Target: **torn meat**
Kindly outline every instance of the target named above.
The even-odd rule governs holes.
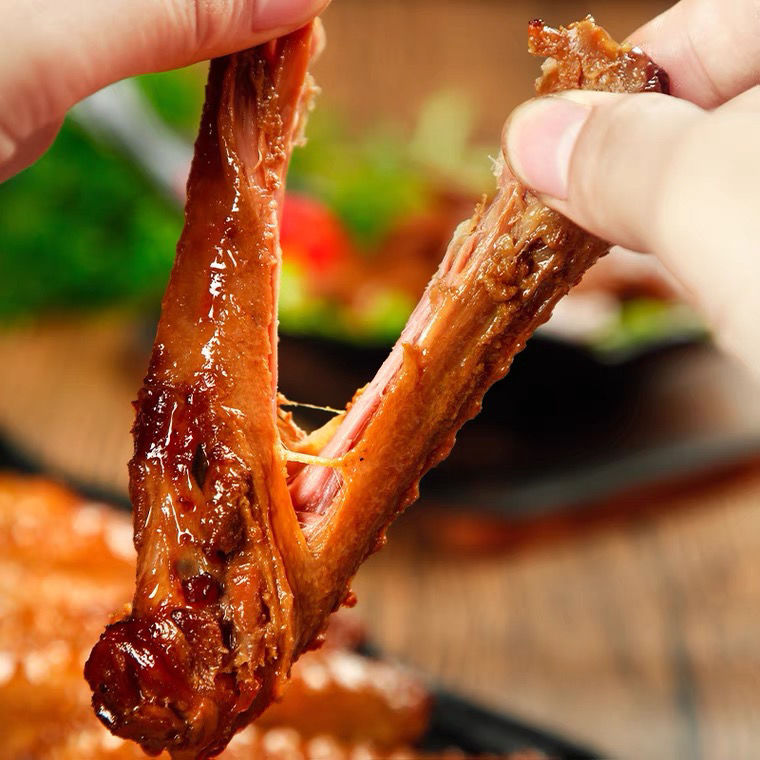
[[[324,428],[306,436],[282,410],[277,392],[276,305],[279,274],[278,227],[285,171],[313,89],[306,67],[319,43],[319,26],[312,25],[275,42],[212,62],[203,118],[190,180],[186,223],[165,300],[149,372],[137,403],[134,458],[130,467],[138,566],[132,613],[107,628],[85,666],[96,713],[114,733],[138,741],[149,753],[167,749],[177,758],[205,758],[220,752],[236,731],[260,713],[277,696],[295,658],[316,643],[330,613],[350,598],[349,583],[362,561],[381,544],[391,519],[416,498],[420,477],[450,451],[458,428],[478,411],[486,389],[504,374],[533,331],[548,318],[554,305],[608,247],[545,206],[516,182],[503,162],[498,165],[498,194],[457,230],[441,264],[393,350],[373,381]],[[540,93],[579,87],[619,91],[667,91],[667,78],[641,51],[616,44],[589,19],[556,31],[535,20],[530,26],[530,50],[549,57],[536,87]]]

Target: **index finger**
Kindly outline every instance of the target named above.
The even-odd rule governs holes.
[[[643,48],[651,58],[670,74],[672,94],[691,101],[704,108],[714,108],[760,82],[760,0],[732,0],[726,3],[714,0],[683,0],[640,28],[628,39]]]

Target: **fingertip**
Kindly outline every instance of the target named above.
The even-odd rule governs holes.
[[[514,174],[547,204],[597,236],[636,250],[650,250],[657,225],[657,201],[662,179],[683,131],[701,111],[697,107],[660,94],[627,94],[584,91],[570,91],[527,103],[516,110],[505,127],[504,142],[506,159]]]
[[[27,167],[41,156],[52,144],[62,125],[62,118],[50,122],[37,129],[30,135],[20,142],[13,140],[0,140],[0,183],[4,182]]]
[[[179,5],[183,8],[176,15],[185,22],[167,24],[167,38],[173,37],[173,44],[160,44],[154,36],[151,40],[151,52],[137,65],[144,69],[157,69],[174,68],[198,61],[224,55],[256,45],[292,32],[311,21],[327,7],[329,0],[219,0],[212,2],[205,0],[170,0],[169,5]],[[169,18],[176,14],[169,13]]]
[[[566,200],[568,196],[569,168],[573,150],[582,129],[591,114],[591,107],[570,97],[560,96],[546,96],[529,101],[518,107],[511,115],[504,127],[502,142],[505,159],[516,176],[525,184],[538,193],[560,200]]]
[[[296,27],[306,23],[325,10],[330,0],[258,0],[255,6],[256,10],[254,21],[255,31],[259,32],[283,28]]]

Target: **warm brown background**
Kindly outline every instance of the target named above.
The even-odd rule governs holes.
[[[621,39],[672,3],[661,0],[591,0],[587,2],[547,0],[335,0],[325,15],[329,45],[315,72],[330,102],[338,105],[362,124],[390,118],[412,121],[420,104],[434,91],[453,88],[465,93],[479,112],[478,137],[497,143],[503,120],[515,105],[531,95],[539,63],[527,53],[526,28],[529,20],[538,17],[556,26],[591,14],[615,36]]]
[[[629,512],[506,550],[469,555],[444,550],[439,544],[445,523],[432,520],[429,507],[413,510],[395,527],[388,547],[364,566],[355,585],[377,644],[451,687],[492,706],[593,744],[606,756],[635,759],[738,760],[760,754],[760,476],[753,469],[698,485],[677,495],[638,498]],[[618,36],[626,33],[665,5],[660,2],[500,2],[496,0],[336,0],[326,17],[331,44],[317,72],[327,94],[363,123],[401,115],[410,121],[424,97],[442,86],[461,86],[480,108],[479,136],[496,144],[503,119],[513,105],[528,94],[537,65],[524,51],[525,23],[535,15],[557,23],[592,12]],[[136,330],[117,316],[93,324],[59,323],[0,336],[0,427],[46,464],[112,488],[124,488],[132,400],[145,364]]]

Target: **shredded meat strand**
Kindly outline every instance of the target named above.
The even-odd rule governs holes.
[[[504,374],[533,331],[548,318],[554,305],[609,246],[549,209],[516,182],[503,162],[499,162],[497,196],[458,228],[442,262],[392,352],[372,382],[324,429],[307,436],[281,411],[276,390],[276,305],[279,274],[278,222],[286,169],[293,143],[297,142],[313,88],[306,70],[322,36],[316,23],[277,41],[212,63],[203,118],[190,180],[186,223],[163,308],[150,368],[137,403],[135,454],[130,466],[138,571],[132,612],[106,629],[85,667],[97,716],[117,735],[137,740],[148,753],[168,749],[175,758],[205,758],[219,753],[237,730],[259,714],[278,694],[295,658],[317,643],[330,613],[350,599],[349,583],[362,561],[382,544],[389,522],[417,497],[420,477],[449,453],[459,427],[478,412],[486,389]],[[541,93],[579,87],[615,91],[667,91],[667,77],[641,51],[612,41],[590,18],[557,31],[535,20],[529,26],[530,51],[548,58],[536,88]]]

